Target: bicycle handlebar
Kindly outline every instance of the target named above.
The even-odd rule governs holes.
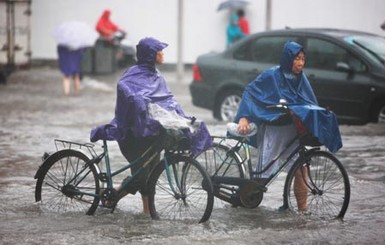
[[[269,108],[283,109],[288,111],[289,109],[287,105],[286,106],[287,101],[284,99],[280,99],[279,102],[279,104],[266,106],[266,108],[267,108],[271,109]]]

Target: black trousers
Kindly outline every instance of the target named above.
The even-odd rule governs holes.
[[[121,152],[126,159],[130,163],[136,163],[130,170],[133,175],[143,165],[135,162],[137,162],[140,157],[158,138],[157,136],[151,137],[139,138],[135,137],[131,134],[126,138],[122,140],[118,141],[118,144]],[[148,193],[146,186],[146,181],[151,170],[160,160],[160,154],[154,158],[152,160],[146,167],[142,173],[127,187],[126,191],[129,193],[134,194],[138,191],[143,195],[147,195]],[[128,181],[129,176],[122,182]]]

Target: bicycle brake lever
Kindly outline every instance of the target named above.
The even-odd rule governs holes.
[[[196,119],[194,116],[191,118],[191,125],[193,125],[195,123]]]

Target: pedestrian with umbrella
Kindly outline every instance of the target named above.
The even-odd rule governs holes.
[[[80,78],[81,62],[85,47],[93,46],[97,38],[97,34],[90,26],[83,22],[75,21],[69,21],[63,23],[59,25],[54,29],[53,36],[57,43],[57,47],[59,68],[63,76],[63,85],[64,93],[67,97],[70,93],[71,83],[71,78],[74,83],[74,95],[78,95],[80,88]]]
[[[226,47],[230,47],[233,43],[249,34],[249,25],[247,20],[244,16],[245,14],[243,10],[244,7],[250,3],[245,0],[227,0],[222,2],[218,6],[217,11],[225,10],[230,10],[230,14],[231,14],[229,23],[226,28],[226,36],[227,40],[226,43]]]
[[[236,15],[232,15],[231,18],[230,22],[227,27],[226,31],[227,41],[227,47],[229,47],[234,43],[245,36],[240,27],[238,21],[238,16]]]

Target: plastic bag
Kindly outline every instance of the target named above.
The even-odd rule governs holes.
[[[189,138],[185,135],[182,129],[165,129],[162,133],[162,144],[165,149],[170,151],[183,150],[189,150],[191,147],[191,142]]]
[[[190,130],[193,134],[195,131],[199,126],[199,122],[196,121],[196,122],[192,124],[191,119],[180,116],[176,111],[169,111],[156,104],[150,103],[148,105],[148,109],[150,117],[155,120],[159,121],[160,124],[166,129],[182,129],[186,128],[190,129]]]
[[[236,123],[228,123],[227,125],[227,129],[230,134],[234,136],[243,137],[248,137],[252,136],[256,134],[258,129],[255,123],[249,123],[250,129],[249,133],[245,134],[242,134],[238,132],[238,124]]]

